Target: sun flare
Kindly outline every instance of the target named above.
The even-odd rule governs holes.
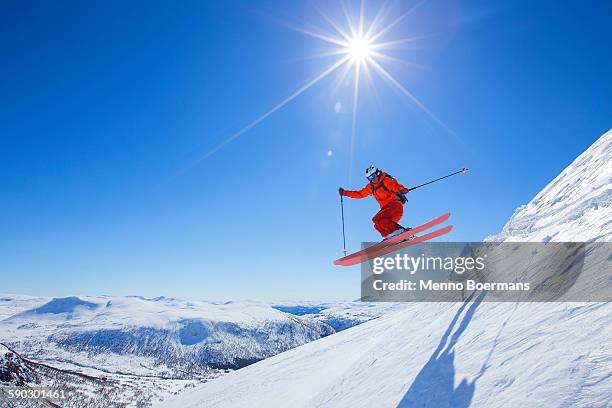
[[[318,12],[333,30],[314,30],[293,26],[289,27],[322,41],[332,48],[316,56],[323,57],[334,56],[338,58],[326,68],[292,93],[238,131],[224,140],[194,163],[203,160],[249,131],[319,82],[336,71],[340,72],[338,83],[343,83],[351,71],[353,87],[352,118],[349,154],[349,185],[351,180],[355,145],[360,89],[362,82],[361,77],[373,87],[373,73],[377,74],[382,80],[405,96],[435,123],[450,133],[454,133],[441,121],[383,66],[387,63],[407,63],[387,53],[405,44],[417,42],[422,36],[389,39],[389,34],[427,0],[420,0],[408,10],[386,24],[382,21],[390,14],[385,4],[380,8],[373,18],[366,21],[364,0],[360,0],[358,14],[355,19],[345,2],[342,7],[345,19],[345,23],[331,18],[317,8]],[[335,108],[337,113],[341,108]]]

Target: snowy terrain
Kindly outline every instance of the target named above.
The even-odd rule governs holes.
[[[161,404],[165,407],[244,407],[263,406],[318,407],[520,407],[609,407],[612,388],[612,304],[606,303],[485,303],[480,296],[466,303],[410,303],[403,309],[275,356],[224,376]],[[546,241],[610,241],[610,195],[612,168],[612,133],[608,131],[527,205],[519,208],[500,234],[489,240]]]
[[[7,294],[0,297],[0,385],[45,386],[68,389],[71,393],[70,401],[54,401],[64,407],[145,407],[198,384],[215,378],[227,372],[335,332],[332,327],[316,319],[296,316],[278,311],[263,302],[253,301],[217,303],[179,300],[161,297],[148,299],[142,297],[76,296],[61,298],[49,298]],[[0,391],[0,406],[16,403],[4,399]],[[40,406],[35,403],[17,406]]]
[[[61,298],[36,297],[24,295],[0,294],[0,342],[5,342],[11,349],[0,343],[0,385],[45,386],[70,389],[70,401],[54,401],[64,407],[145,407],[224,374],[234,369],[335,332],[381,316],[387,311],[402,305],[338,302],[321,304],[312,302],[290,303],[274,306],[287,312],[277,311],[264,303],[255,301],[216,303],[179,300],[162,297],[147,299],[142,297],[76,296]],[[0,406],[14,406],[0,392]],[[15,406],[40,406],[35,403]]]
[[[368,407],[425,406],[429,407],[506,406],[572,406],[605,407],[612,388],[609,369],[612,363],[609,353],[612,338],[605,331],[610,326],[610,304],[593,304],[575,305],[480,303],[469,304],[412,304],[404,311],[383,317],[281,354],[210,382],[196,390],[187,392],[161,406],[168,407],[241,407],[264,406],[317,407]]]
[[[529,241],[547,242],[552,240],[559,242],[578,241],[582,242],[597,241],[612,241],[612,129],[602,136],[540,192],[531,202],[518,208],[505,226],[500,234],[487,237],[485,241],[501,241],[510,240],[514,242]]]
[[[261,302],[229,302],[222,304],[161,298],[86,296],[36,300],[21,296],[3,295],[2,307],[16,313],[0,321],[0,340],[31,358],[58,366],[67,364],[104,371],[180,378],[205,377],[215,376],[218,370],[235,369],[332,333],[333,329],[325,323],[280,312]]]

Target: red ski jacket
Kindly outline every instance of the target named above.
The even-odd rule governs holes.
[[[393,201],[402,201],[401,195],[406,194],[409,190],[385,172],[381,172],[378,183],[375,184],[371,182],[366,185],[365,187],[360,190],[355,191],[351,190],[344,190],[343,195],[353,198],[360,199],[368,196],[373,195],[379,204],[381,208],[385,205]]]

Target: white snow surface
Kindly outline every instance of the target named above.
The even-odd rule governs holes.
[[[447,304],[411,304],[403,311],[382,317],[278,355],[214,380],[193,391],[181,395],[161,406],[168,407],[380,407],[463,407],[572,406],[605,407],[612,388],[610,373],[610,335],[604,334],[610,324],[611,304],[532,304],[472,303],[467,305]]]
[[[486,303],[477,298],[465,303],[413,303],[400,310],[277,355],[214,380],[165,402],[160,405],[169,408],[222,407],[434,407],[610,407],[612,391],[612,304],[605,303]],[[519,208],[500,235],[489,238],[495,241],[610,241],[610,173],[612,133],[608,132],[578,158],[526,206]]]
[[[608,242],[612,240],[612,130],[609,130],[575,160],[527,204],[519,207],[504,227],[500,234],[487,237],[484,241],[541,242],[567,242],[574,241],[578,242],[601,241]]]

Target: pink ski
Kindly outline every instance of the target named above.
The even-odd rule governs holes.
[[[351,266],[375,258],[383,256],[387,254],[415,244],[435,238],[445,234],[452,230],[453,226],[447,226],[421,236],[414,237],[413,239],[404,241],[380,248],[378,251],[371,252],[358,257],[356,257],[346,260],[344,258],[334,261],[334,264],[341,266]]]
[[[403,233],[389,239],[373,245],[361,251],[349,255],[334,261],[335,265],[347,266],[354,265],[382,255],[374,255],[386,248],[396,247],[398,243],[413,242],[417,243],[423,241],[415,241],[420,238],[426,237],[430,234],[427,234],[421,237],[416,237],[410,241],[404,241],[413,235],[428,229],[445,221],[450,218],[450,213],[447,213],[417,227],[411,229]],[[390,250],[389,252],[399,249],[400,248]],[[428,240],[432,238],[424,238]]]

